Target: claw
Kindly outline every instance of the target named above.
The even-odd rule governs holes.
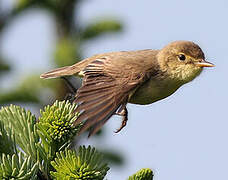
[[[117,133],[121,131],[126,125],[128,120],[128,112],[126,107],[126,103],[125,105],[121,105],[123,106],[114,114],[119,115],[123,117],[121,126],[119,126],[121,127],[114,132]]]

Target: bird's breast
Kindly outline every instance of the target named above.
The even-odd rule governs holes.
[[[149,104],[167,97],[175,92],[182,84],[179,82],[175,82],[169,79],[164,78],[164,79],[151,78],[151,79],[144,83],[135,90],[129,100],[129,103],[138,104],[144,105]]]

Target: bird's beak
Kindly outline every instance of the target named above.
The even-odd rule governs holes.
[[[195,65],[201,67],[214,67],[215,65],[211,63],[206,61],[203,59],[198,62],[195,62]]]

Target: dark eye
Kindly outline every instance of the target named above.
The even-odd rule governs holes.
[[[184,61],[186,58],[184,54],[179,54],[178,56],[179,60]]]

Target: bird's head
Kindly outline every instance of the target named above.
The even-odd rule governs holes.
[[[204,54],[201,48],[196,44],[190,41],[176,41],[169,44],[159,51],[158,56],[158,62],[161,70],[164,72],[171,78],[181,82],[186,83],[192,80],[201,73],[203,67],[211,67],[215,66],[213,64],[206,61],[205,58]]]

